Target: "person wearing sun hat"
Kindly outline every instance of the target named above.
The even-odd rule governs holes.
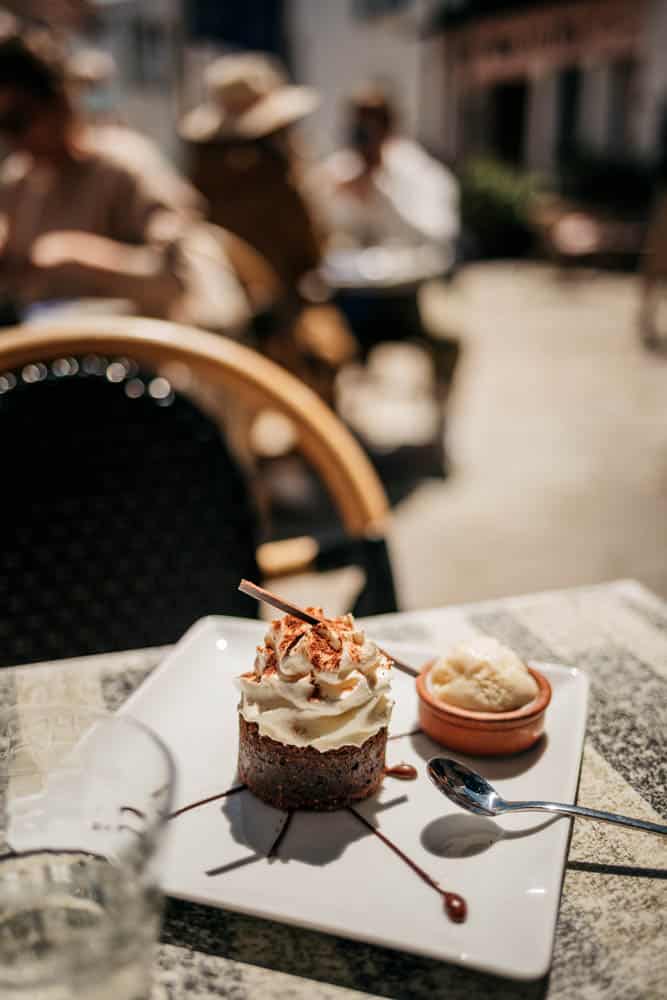
[[[303,298],[303,278],[319,266],[326,237],[314,205],[303,189],[303,160],[291,128],[318,107],[320,97],[311,87],[292,85],[280,64],[267,54],[253,52],[223,56],[210,64],[205,73],[206,100],[182,119],[180,133],[186,147],[189,179],[207,200],[210,221],[241,238],[262,256],[274,273],[281,290],[270,330],[262,335],[261,350],[307,382],[331,403],[336,372],[355,355],[358,347],[340,311],[331,305],[308,305]]]
[[[224,137],[260,139],[296,122],[316,110],[320,102],[318,94],[313,88],[291,84],[278,61],[263,53],[244,53],[224,56],[212,62],[205,72],[204,78],[208,96],[206,101],[187,114],[181,123],[181,134],[185,139],[196,142],[205,142]]]
[[[179,131],[185,144],[190,178],[209,203],[209,220],[243,238],[265,257],[289,289],[295,288],[301,276],[319,264],[322,241],[314,213],[301,188],[301,163],[289,128],[318,108],[319,96],[311,87],[293,85],[276,59],[262,53],[251,52],[223,56],[211,63],[205,72],[206,100],[183,117]]]

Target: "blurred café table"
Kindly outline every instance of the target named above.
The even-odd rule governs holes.
[[[81,298],[80,299],[52,300],[33,303],[25,309],[22,319],[24,323],[32,325],[57,320],[65,320],[104,315],[134,315],[136,310],[132,302],[128,299],[114,298]]]
[[[421,286],[430,280],[444,277],[452,271],[454,264],[453,252],[445,248],[429,245],[414,247],[387,244],[380,246],[334,248],[327,253],[317,273],[320,278],[333,295],[333,300],[343,313],[360,345],[363,356],[376,344],[389,340],[428,339],[421,317],[418,296]]]
[[[326,255],[320,269],[321,276],[331,288],[337,291],[357,294],[398,295],[416,291],[423,282],[448,274],[453,265],[453,257],[450,251],[434,246],[407,247],[388,245],[361,248],[344,248],[331,250]]]
[[[644,998],[664,996],[667,968],[664,921],[667,910],[667,845],[663,839],[608,825],[576,821],[572,830],[550,975],[536,982],[514,982],[409,954],[213,908],[169,900],[156,961],[153,1000],[274,998],[278,1000],[350,1000],[363,997],[455,998]],[[591,685],[587,732],[578,795],[578,803],[660,822],[667,813],[665,737],[667,730],[667,605],[633,580],[497,600],[479,604],[390,615],[366,620],[369,633],[386,647],[401,640],[440,650],[451,637],[453,618],[509,644],[525,659],[567,663],[588,673]],[[0,670],[0,691],[5,708],[37,701],[77,701],[114,711],[166,655],[162,647]]]
[[[423,322],[418,293],[425,283],[451,275],[456,261],[452,248],[427,245],[412,247],[388,244],[380,246],[333,248],[327,253],[317,274],[346,319],[360,347],[360,359],[339,371],[336,383],[336,410],[370,454],[394,503],[405,497],[420,479],[445,476],[447,464],[443,440],[447,400],[459,354],[459,342],[450,336],[434,336]]]

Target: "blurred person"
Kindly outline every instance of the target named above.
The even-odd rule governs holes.
[[[262,328],[260,349],[307,382],[328,401],[333,402],[333,379],[338,368],[356,353],[356,344],[340,312],[330,305],[311,305],[304,293],[311,275],[320,263],[325,240],[321,225],[303,182],[303,159],[291,127],[317,108],[320,99],[312,88],[291,84],[278,61],[263,53],[253,52],[219,57],[205,71],[206,100],[182,118],[180,133],[185,145],[189,178],[209,203],[209,219],[249,244],[267,265],[275,279],[267,296],[273,300],[272,317]],[[258,266],[256,275],[258,284],[265,280]]]
[[[662,339],[658,323],[658,314],[661,300],[664,296],[663,286],[667,281],[667,107],[663,111],[660,133],[658,158],[656,166],[656,190],[640,264],[641,278],[639,329],[641,340],[648,349],[655,349],[659,347]]]
[[[189,182],[180,174],[152,140],[124,123],[117,107],[114,86],[117,69],[115,61],[110,53],[95,48],[86,47],[76,50],[66,61],[67,86],[80,118],[87,124],[96,149],[142,176],[150,177],[152,192],[173,209],[204,214],[206,210],[205,200]]]
[[[50,36],[13,33],[0,38],[0,136],[12,151],[3,164],[0,179],[0,282],[4,292],[24,309],[34,303],[94,297],[129,299],[141,313],[212,325],[225,332],[237,332],[247,321],[247,305],[242,291],[216,239],[198,224],[198,218],[166,199],[150,170],[140,170],[118,150],[112,153],[82,119],[69,92],[64,58]]]
[[[65,69],[68,87],[81,115],[89,124],[102,123],[116,120],[114,86],[117,70],[116,62],[110,52],[87,46],[76,49],[67,59]]]
[[[649,224],[641,265],[641,294],[639,325],[640,336],[643,343],[647,348],[652,349],[659,347],[661,339],[658,322],[660,303],[663,296],[662,287],[667,280],[667,192],[663,191],[656,199]]]
[[[460,230],[459,185],[453,174],[428,154],[417,142],[399,133],[396,109],[386,93],[377,86],[365,85],[346,102],[347,145],[314,169],[308,179],[327,209],[326,221],[332,233],[323,271],[336,291],[336,301],[360,344],[366,363],[338,381],[339,410],[364,442],[395,495],[403,496],[424,476],[445,475],[447,463],[443,443],[445,404],[458,354],[458,341],[448,337],[431,338],[423,323],[418,291],[426,280],[452,272]],[[397,404],[393,420],[383,412],[383,401],[390,398]],[[401,374],[400,384],[385,376],[390,369]],[[396,474],[401,466],[410,473]]]
[[[419,144],[397,132],[397,112],[388,96],[378,87],[366,86],[349,99],[347,109],[347,147],[330,156],[313,173],[311,182],[319,188],[328,210],[328,221],[338,243],[367,247],[390,244],[413,247],[431,244],[453,253],[460,227],[458,182],[451,172],[427,153]]]
[[[321,256],[322,240],[312,208],[303,190],[301,160],[290,128],[318,107],[319,97],[311,88],[292,85],[277,62],[262,52],[224,56],[212,62],[205,72],[207,100],[185,116],[181,124],[181,134],[186,146],[189,178],[208,201],[210,219],[248,242],[269,262],[289,290],[295,289],[300,279],[318,264]]]
[[[326,221],[332,233],[324,266],[324,275],[337,290],[336,300],[365,352],[384,340],[426,339],[418,301],[419,287],[426,279],[450,273],[454,263],[459,232],[459,186],[452,172],[433,159],[419,144],[397,132],[397,112],[384,90],[371,85],[363,87],[346,102],[348,146],[333,154],[311,172],[309,182],[327,210]]]

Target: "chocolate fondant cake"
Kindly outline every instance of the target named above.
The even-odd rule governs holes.
[[[239,710],[240,735],[238,767],[241,780],[262,800],[280,809],[336,809],[373,794],[381,782],[384,768],[387,728],[393,703],[390,694],[391,662],[364,635],[350,615],[309,625],[290,615],[272,622],[263,645],[258,647],[253,671],[242,675],[239,681],[242,695]],[[320,617],[320,609],[309,609]]]

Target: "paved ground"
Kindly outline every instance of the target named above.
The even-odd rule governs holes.
[[[450,407],[447,441],[453,470],[447,482],[426,482],[397,509],[391,544],[402,606],[414,608],[632,576],[667,596],[667,361],[641,350],[635,335],[637,288],[632,276],[586,273],[565,280],[547,265],[498,263],[469,266],[452,288],[432,287],[426,297],[427,313],[440,327],[461,337],[463,349]]]
[[[424,297],[425,314],[443,334],[460,338],[462,350],[448,413],[447,446],[452,465],[449,479],[424,481],[395,511],[390,545],[402,609],[419,608],[633,576],[667,597],[667,359],[642,350],[636,337],[637,286],[634,277],[586,271],[563,278],[549,265],[529,263],[487,263],[468,267],[451,286],[433,285]],[[353,572],[343,570],[334,581],[304,577],[279,583],[282,591],[301,601],[312,601],[314,592],[329,610],[343,609],[359,580]]]

